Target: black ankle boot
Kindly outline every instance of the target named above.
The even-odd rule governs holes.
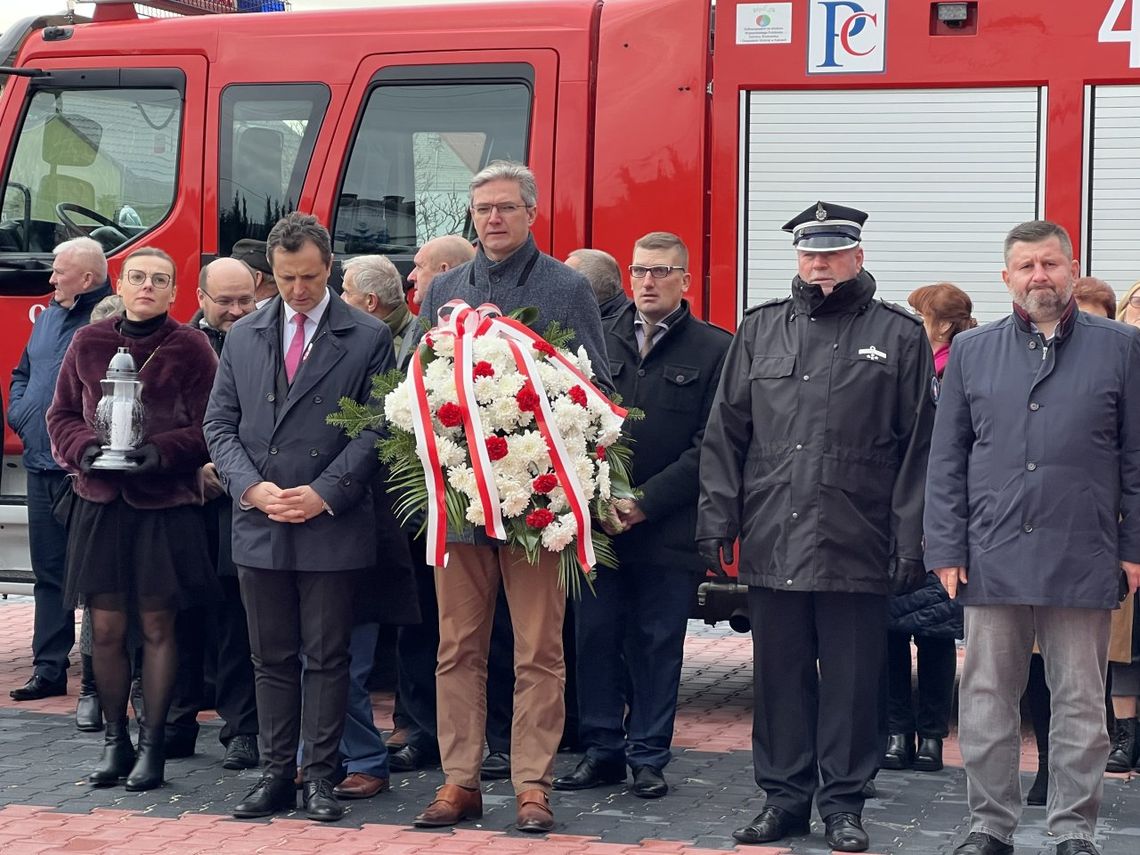
[[[99,763],[88,777],[88,783],[95,787],[113,786],[130,773],[135,760],[135,752],[130,740],[127,722],[124,718],[118,721],[107,721],[103,752]]]
[[[1115,733],[1105,771],[1118,773],[1131,771],[1136,763],[1137,739],[1137,717],[1130,718],[1117,718]]]
[[[91,657],[84,654],[82,658],[82,670],[79,696],[77,700],[75,716],[77,729],[86,732],[97,732],[103,730],[103,714],[93,675]]]
[[[129,791],[142,791],[154,789],[162,785],[164,774],[165,753],[164,732],[162,727],[149,728],[144,725],[140,731],[138,757],[126,781],[125,788]]]

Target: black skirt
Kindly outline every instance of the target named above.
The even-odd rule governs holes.
[[[95,595],[118,595],[116,599],[124,607],[136,608],[140,602],[152,607],[184,609],[219,597],[219,588],[209,550],[204,509],[199,506],[181,506],[167,509],[143,510],[132,507],[120,498],[108,504],[95,503],[76,496],[68,527],[67,579],[65,598],[72,607],[88,602]]]

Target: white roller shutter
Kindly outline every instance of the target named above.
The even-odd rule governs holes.
[[[1042,91],[1037,88],[803,91],[754,91],[743,94],[745,140],[742,197],[744,307],[788,293],[796,258],[781,225],[818,199],[855,207],[870,213],[864,232],[865,266],[878,280],[880,297],[904,304],[914,287],[949,280],[971,294],[979,322],[1009,314],[1010,299],[1001,280],[1003,239],[1013,225],[1039,216]]]
[[[1121,297],[1128,287],[1140,278],[1140,85],[1096,86],[1093,91],[1090,148],[1090,191],[1088,201],[1088,234],[1086,242],[1086,268],[1089,273],[1107,281]]]

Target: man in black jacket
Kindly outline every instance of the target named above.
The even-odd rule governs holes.
[[[813,796],[824,820],[828,845],[839,851],[865,851],[870,842],[861,824],[864,790],[884,750],[879,717],[886,639],[888,593],[921,585],[923,488],[934,412],[931,396],[932,356],[920,320],[900,307],[874,299],[875,281],[863,268],[862,211],[820,202],[787,224],[799,259],[791,295],[749,310],[731,344],[702,446],[697,537],[709,567],[732,562],[733,539],[740,537],[740,580],[747,585],[754,648],[755,714],[753,749],[756,780],[767,796],[764,811],[733,836],[744,843],[761,843],[807,832]]]
[[[662,770],[669,761],[687,620],[704,567],[694,543],[701,439],[731,337],[728,333],[693,316],[683,296],[690,284],[687,248],[677,235],[655,231],[636,241],[630,272],[635,301],[608,322],[606,342],[614,384],[625,405],[644,410],[646,419],[628,424],[634,444],[633,483],[643,494],[636,500],[620,501],[615,542],[620,568],[598,567],[594,596],[587,594],[575,605],[578,676],[579,735],[587,754],[572,774],[554,780],[555,789],[574,790],[625,781],[627,763],[634,773],[633,795],[657,799],[669,791]]]

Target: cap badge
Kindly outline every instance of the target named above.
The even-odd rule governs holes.
[[[858,349],[858,355],[872,361],[879,362],[886,360],[887,354],[874,346]]]
[[[817,221],[822,222],[826,220],[828,216],[827,210],[823,207],[821,203],[817,203],[817,207],[815,213],[815,217]]]

